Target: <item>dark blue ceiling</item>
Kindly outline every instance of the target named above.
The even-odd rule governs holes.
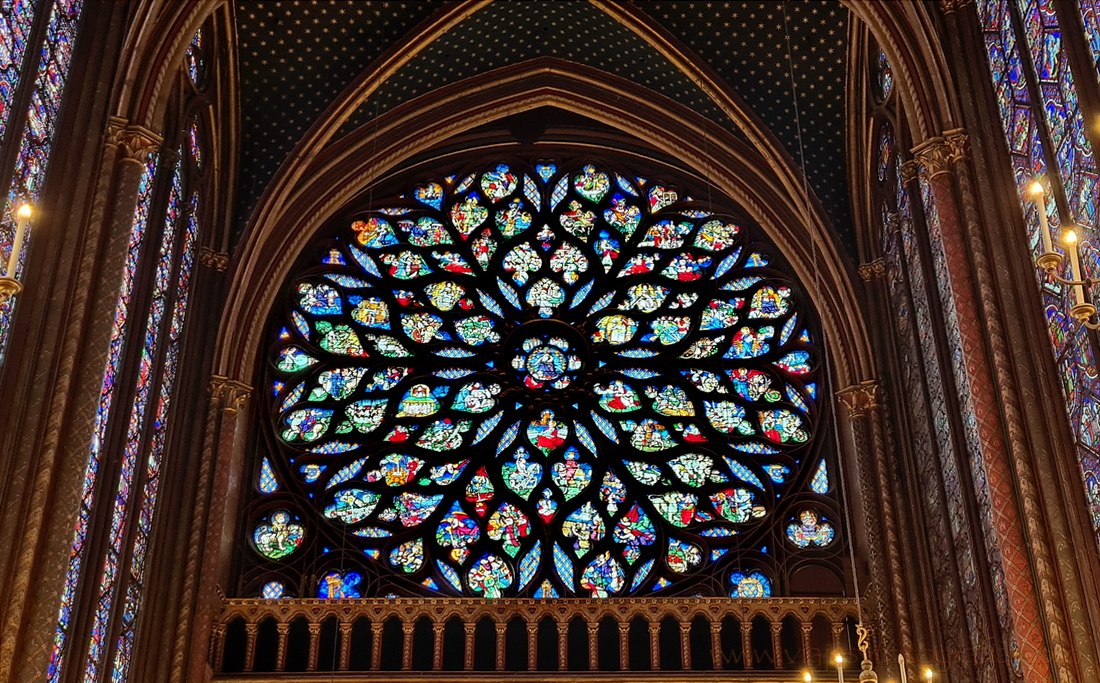
[[[797,162],[804,158],[809,184],[823,203],[842,240],[850,248],[853,243],[844,160],[844,108],[848,13],[837,0],[712,2],[645,0],[634,4],[690,48],[758,113]],[[370,63],[443,5],[439,2],[366,2],[253,0],[236,3],[242,119],[240,191],[236,211],[238,226],[244,226],[255,203],[283,160],[324,108]],[[732,131],[732,124],[696,86],[643,40],[584,0],[560,0],[556,2],[511,2],[499,0],[474,13],[407,63],[355,113],[343,133],[407,100],[488,70],[545,55],[578,62],[634,81],[692,108]],[[791,90],[792,68],[798,94],[798,117]]]

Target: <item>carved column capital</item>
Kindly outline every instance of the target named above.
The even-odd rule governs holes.
[[[111,117],[108,122],[105,140],[106,145],[118,147],[120,159],[131,160],[144,164],[151,153],[155,152],[162,142],[161,136],[142,126],[130,123],[124,119],[117,117]]]
[[[957,165],[966,161],[969,157],[969,146],[968,135],[962,127],[944,132],[944,142],[947,149],[948,157],[951,164]]]
[[[934,137],[913,148],[914,159],[929,178],[942,174],[951,172],[953,161],[951,151],[946,141],[941,137]]]
[[[204,246],[199,249],[199,261],[201,265],[219,272],[223,272],[227,269],[230,258],[227,253],[217,252],[208,247]]]
[[[872,409],[880,405],[881,391],[879,383],[875,380],[868,380],[838,391],[835,395],[848,412],[849,418],[854,418],[864,416]]]
[[[973,4],[973,0],[940,0],[940,5],[944,14],[948,14],[953,13],[968,5]]]
[[[225,410],[235,412],[245,405],[253,390],[250,386],[238,381],[229,379],[223,376],[213,375],[210,380],[209,385],[210,394],[213,400],[220,403]]]
[[[920,167],[919,163],[915,160],[910,160],[903,163],[900,168],[900,175],[903,185],[908,185],[918,178]]]
[[[858,267],[858,273],[862,280],[868,282],[874,279],[880,278],[884,276],[886,271],[884,259],[880,257],[868,263],[862,264]]]

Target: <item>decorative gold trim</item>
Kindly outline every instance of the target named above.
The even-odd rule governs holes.
[[[253,391],[252,387],[242,382],[218,375],[212,375],[209,384],[209,390],[213,401],[220,403],[227,411],[237,411],[246,404]]]
[[[858,267],[858,273],[863,281],[868,282],[874,279],[879,278],[884,276],[886,271],[884,259],[880,257],[868,263],[862,264]]]
[[[145,163],[151,153],[155,152],[164,139],[156,133],[142,126],[131,123],[120,117],[109,117],[105,138],[105,145],[118,147],[120,158]]]
[[[866,415],[872,409],[880,405],[881,393],[879,383],[875,380],[868,380],[853,386],[842,389],[836,392],[836,397],[848,412],[849,418],[854,418]]]
[[[917,179],[919,175],[920,166],[916,160],[910,160],[903,163],[900,167],[900,175],[903,185],[908,185]]]
[[[959,10],[968,5],[973,4],[973,0],[940,0],[940,5],[941,9],[944,14],[951,14]]]
[[[948,130],[944,134],[944,141],[947,149],[949,161],[955,166],[966,161],[969,157],[969,146],[968,135],[963,128]]]
[[[22,290],[22,286],[20,282],[14,278],[4,277],[0,277],[0,300],[9,298],[19,294]]]
[[[913,148],[914,159],[930,179],[938,175],[952,172],[952,158],[948,146],[943,137],[935,137],[929,139]]]
[[[198,256],[200,264],[219,272],[223,272],[227,270],[230,258],[227,253],[217,252],[208,247],[204,246],[200,248]]]

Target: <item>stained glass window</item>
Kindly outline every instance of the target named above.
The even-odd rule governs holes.
[[[118,377],[132,298],[142,258],[156,259],[148,305],[139,337],[140,353],[124,442],[110,520],[109,546],[95,583],[96,598],[83,674],[92,680],[110,666],[112,680],[126,680],[144,584],[145,558],[155,510],[181,340],[188,303],[198,228],[199,192],[192,190],[188,201],[183,199],[188,184],[188,168],[197,169],[197,154],[184,155],[181,148],[180,159],[170,176],[166,207],[154,240],[146,240],[153,190],[157,176],[157,159],[150,160],[142,177],[102,391],[96,433],[86,475],[80,521],[74,541],[48,680],[60,680],[73,603],[81,577],[94,492]],[[114,613],[121,613],[121,631],[109,632]],[[107,657],[113,642],[113,665]]]
[[[894,78],[892,69],[886,56],[885,52],[880,49],[877,54],[876,70],[875,74],[878,93],[878,97],[882,100],[887,100],[890,96],[893,90]]]
[[[47,2],[2,3],[0,9],[0,49],[0,127],[0,141],[6,146],[17,145],[18,153],[13,171],[6,185],[0,185],[6,199],[0,215],[0,262],[6,263],[14,246],[16,207],[26,200],[35,206],[39,201],[58,120],[83,0],[57,0],[53,4]],[[10,111],[7,104],[15,100],[19,83],[16,75],[22,67],[21,57],[38,60],[34,78],[30,83],[30,104],[25,112]],[[0,361],[5,356],[15,297],[0,300]],[[36,12],[47,10],[46,31],[42,46],[28,46],[26,40]],[[21,276],[23,263],[33,232],[33,219],[17,260],[16,276]]]
[[[544,161],[529,169],[505,165],[421,184],[385,207],[354,216],[287,287],[270,355],[273,452],[258,461],[258,496],[247,535],[256,595],[267,595],[274,575],[280,584],[307,585],[320,598],[405,591],[480,596],[601,596],[684,590],[768,596],[776,583],[752,564],[772,566],[778,556],[835,548],[838,529],[828,502],[790,509],[782,503],[796,481],[813,495],[829,488],[825,462],[815,455],[821,358],[812,316],[775,250],[746,221],[707,209],[672,186],[591,163],[564,167]],[[295,567],[328,567],[320,574],[291,575]]]
[[[191,81],[196,87],[201,87],[204,81],[206,70],[204,51],[204,39],[201,27],[193,36],[185,54],[185,59],[187,71]]]
[[[1083,124],[1084,118],[1062,36],[1062,31],[1051,0],[980,0],[979,6],[990,70],[1006,140],[1010,152],[1033,255],[1038,256],[1042,251],[1037,211],[1026,189],[1038,177],[1050,193],[1063,186],[1072,215],[1059,220],[1056,201],[1047,202],[1050,225],[1072,222],[1079,224],[1081,256],[1086,273],[1100,273],[1095,196],[1098,189],[1096,161]],[[1062,380],[1067,412],[1077,443],[1077,452],[1090,515],[1095,529],[1100,533],[1100,387],[1094,348],[1086,330],[1066,314],[1071,305],[1068,291],[1037,271],[1050,337]],[[1095,2],[1081,4],[1087,42],[1097,50]],[[1033,73],[1042,102],[1034,102],[1028,87]],[[1013,13],[1020,18],[1019,31],[1012,21]]]
[[[147,164],[139,185],[139,191],[111,333],[108,355],[96,413],[92,444],[84,479],[77,524],[72,546],[48,674],[49,680],[57,680],[60,675],[76,593],[85,559],[85,549],[91,516],[92,504],[103,456],[103,448],[112,407],[118,390],[117,385],[124,341],[139,261],[147,232],[149,215],[157,169],[158,158],[153,157]]]
[[[11,110],[20,82],[22,65],[38,3],[33,0],[22,2],[5,2],[0,5],[0,143],[4,139]]]

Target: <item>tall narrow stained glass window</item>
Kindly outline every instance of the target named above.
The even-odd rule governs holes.
[[[246,528],[247,559],[240,590],[248,595],[342,597],[395,594],[545,597],[696,594],[762,597],[787,590],[786,558],[810,556],[844,574],[836,557],[844,544],[831,462],[819,446],[824,408],[819,331],[800,290],[774,248],[746,221],[706,208],[670,185],[592,163],[564,165],[541,161],[529,167],[502,164],[418,185],[385,207],[355,215],[285,287],[270,357],[270,429],[266,453],[259,457]]]
[[[83,2],[79,0],[2,0],[0,4],[0,149],[17,149],[13,167],[0,166],[0,197],[4,198],[0,212],[0,263],[6,264],[13,248],[16,228],[15,211],[22,202],[39,203],[58,122]],[[0,299],[0,363],[5,356],[16,296]],[[33,220],[16,261],[15,278],[22,276],[22,265],[34,231]],[[0,157],[0,163],[8,163],[9,157]]]
[[[150,159],[140,180],[130,239],[118,294],[115,317],[83,489],[47,680],[61,681],[67,669],[79,667],[81,681],[128,680],[131,658],[146,577],[146,558],[156,507],[191,288],[193,266],[198,246],[202,201],[203,131],[198,114],[191,113],[178,133],[176,151]],[[92,514],[97,491],[109,487],[113,494],[106,502],[111,515]],[[96,549],[88,545],[93,524],[106,524],[104,548]],[[74,606],[86,595],[93,606],[85,622],[75,620]],[[126,356],[134,356],[133,367],[125,367]],[[130,385],[119,382],[122,377],[134,377]],[[112,430],[112,422],[122,422],[122,429]],[[170,166],[162,162],[166,158],[177,160]],[[131,345],[138,353],[125,353]]]
[[[1061,27],[1052,0],[980,0],[978,6],[997,103],[1028,229],[1029,244],[1035,257],[1043,251],[1037,210],[1026,190],[1035,178],[1044,179],[1049,192],[1063,188],[1071,215],[1059,217],[1056,201],[1047,202],[1050,224],[1077,223],[1080,240],[1080,254],[1086,273],[1100,274],[1100,252],[1098,248],[1100,222],[1096,214],[1096,193],[1100,190],[1094,152],[1084,129],[1084,115],[1062,32],[1082,30],[1079,23]],[[1067,413],[1077,444],[1077,452],[1091,520],[1100,535],[1100,377],[1097,372],[1096,351],[1086,330],[1067,315],[1071,305],[1068,290],[1037,271],[1053,350],[1061,375]],[[1081,5],[1086,43],[1097,49],[1095,3],[1087,2]],[[1062,275],[1068,277],[1068,265]]]

